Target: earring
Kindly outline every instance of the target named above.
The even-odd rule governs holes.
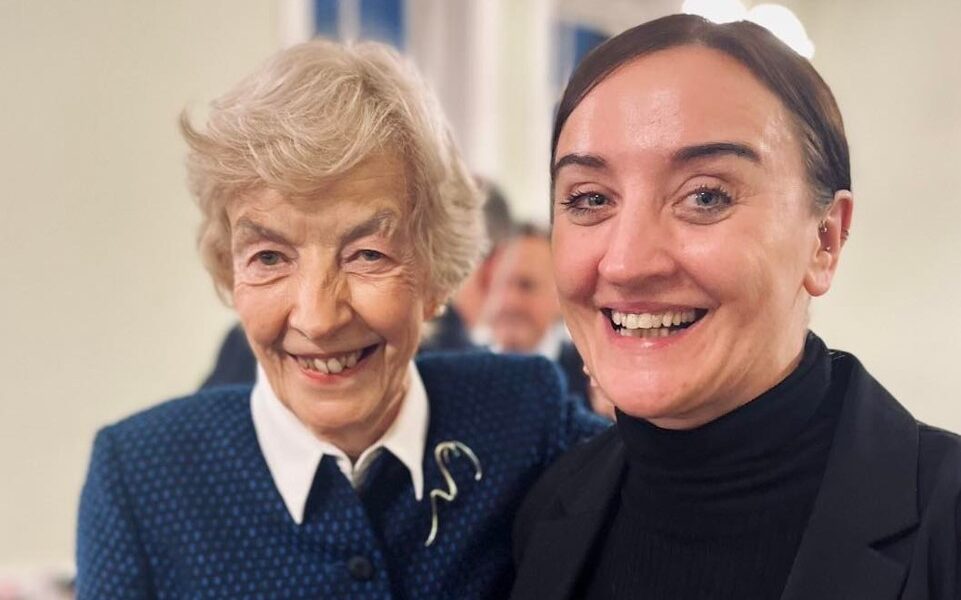
[[[826,221],[822,221],[818,227],[818,231],[820,235],[825,235],[828,231],[828,226]],[[831,246],[829,245],[824,247],[825,252],[831,252]]]

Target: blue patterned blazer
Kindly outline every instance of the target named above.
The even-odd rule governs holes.
[[[309,496],[304,522],[298,525],[290,516],[259,448],[250,411],[250,386],[218,387],[157,406],[99,431],[80,503],[77,550],[78,599],[147,598],[507,598],[513,578],[510,535],[512,518],[522,498],[544,468],[568,447],[608,426],[568,397],[556,367],[545,359],[476,353],[424,355],[416,361],[431,407],[424,461],[425,499],[416,501],[409,476],[392,455],[383,451],[371,468],[367,487],[356,492],[331,459],[322,460]],[[425,546],[431,522],[429,491],[449,489],[433,453],[437,443],[457,439],[473,449],[483,468],[483,478],[475,482],[473,465],[464,456],[451,458],[448,469],[459,490],[454,502],[437,502],[439,530],[433,545]]]

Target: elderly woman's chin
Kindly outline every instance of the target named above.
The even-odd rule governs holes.
[[[287,354],[260,359],[261,365],[271,385],[281,401],[299,420],[316,433],[326,437],[336,437],[337,432],[346,432],[356,428],[376,428],[395,414],[406,389],[407,362],[412,358],[412,348],[395,349],[382,342],[361,351],[358,359],[339,360],[335,357],[326,359],[328,363],[334,360],[345,363],[343,367],[333,366],[336,373],[317,364],[321,358]]]

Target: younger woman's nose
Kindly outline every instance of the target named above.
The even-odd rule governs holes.
[[[617,221],[611,231],[607,247],[598,265],[599,276],[608,283],[619,286],[632,286],[641,284],[650,279],[661,279],[669,277],[676,272],[677,266],[674,256],[673,235],[659,219],[657,215],[645,210],[623,210],[615,217]]]

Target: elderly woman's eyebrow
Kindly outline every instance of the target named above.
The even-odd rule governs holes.
[[[261,239],[273,242],[279,244],[290,245],[289,240],[282,234],[250,219],[247,217],[240,217],[235,226],[241,233],[239,241],[244,242],[257,239]]]
[[[602,158],[596,155],[590,154],[570,153],[563,156],[555,162],[551,170],[551,177],[554,178],[560,169],[569,165],[577,165],[599,170],[607,168],[607,162]]]
[[[760,154],[747,144],[735,142],[714,142],[687,146],[675,151],[671,158],[671,162],[677,164],[685,163],[700,159],[722,156],[733,156],[746,159],[757,164],[761,163]]]
[[[352,227],[341,236],[341,244],[345,245],[364,237],[374,234],[388,232],[392,231],[397,219],[397,215],[393,210],[387,209],[382,209],[377,212],[371,217],[360,223]]]

